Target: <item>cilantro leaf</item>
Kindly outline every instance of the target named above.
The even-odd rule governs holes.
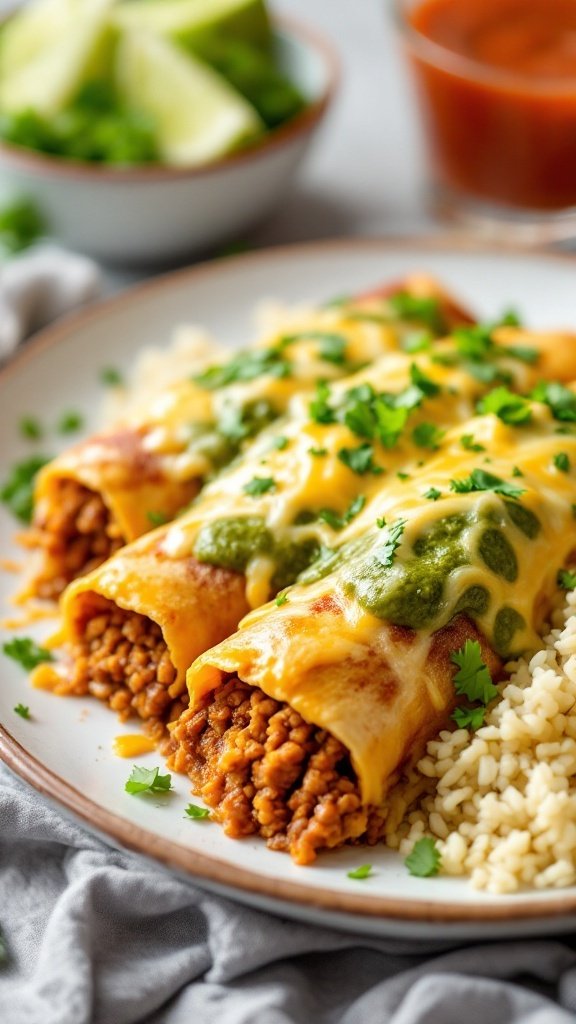
[[[338,531],[342,529],[351,522],[354,517],[363,509],[366,502],[365,495],[358,495],[351,503],[347,510],[341,515],[331,509],[327,508],[321,509],[318,514],[318,520],[325,522],[333,529]]]
[[[379,529],[383,528],[387,525],[385,517],[378,517],[376,520],[376,524]]]
[[[210,817],[210,810],[191,803],[189,803],[185,810],[185,815],[192,820],[204,820]]]
[[[460,706],[455,709],[451,717],[455,721],[459,728],[470,729],[475,732],[484,725],[486,712],[486,708],[483,704],[475,707],[467,706]]]
[[[398,547],[400,546],[406,523],[406,520],[398,520],[393,526],[389,527],[388,535],[384,543],[380,545],[374,550],[373,554],[376,559],[384,568],[388,568],[393,564]]]
[[[44,233],[45,227],[41,215],[34,203],[26,199],[20,199],[0,208],[0,244],[7,253],[14,254],[27,248]]]
[[[439,385],[425,375],[414,362],[410,368],[410,377],[412,384],[420,390],[424,396],[429,397],[437,395],[441,390]]]
[[[353,880],[363,880],[373,875],[372,864],[363,864],[357,868],[347,872],[347,877]]]
[[[47,649],[38,645],[35,641],[27,637],[16,637],[11,640],[4,643],[2,649],[4,654],[20,664],[24,670],[30,671],[41,663],[55,661],[52,653]]]
[[[321,339],[318,348],[318,353],[321,359],[338,366],[344,365],[346,361],[346,354],[347,342],[346,338],[341,335],[329,333],[317,336]]]
[[[315,457],[323,457],[327,455],[329,451],[325,448],[319,447],[311,447],[307,450],[309,454]]]
[[[61,416],[58,422],[57,427],[58,432],[62,434],[72,433],[81,429],[84,424],[84,418],[78,411],[68,411]]]
[[[316,422],[322,424],[329,424],[335,422],[335,413],[329,404],[329,400],[331,396],[331,390],[326,381],[318,381],[316,387],[316,393],[315,397],[311,402],[309,408],[311,418]]]
[[[567,453],[563,452],[559,452],[553,456],[553,463],[556,468],[560,471],[566,473],[570,471],[571,466],[571,462],[569,457]]]
[[[445,328],[439,300],[433,296],[422,297],[416,296],[408,292],[400,291],[388,298],[388,303],[396,317],[403,320],[415,320],[423,323],[435,334],[441,334]]]
[[[470,701],[479,701],[485,705],[498,696],[498,691],[492,682],[489,670],[482,659],[481,647],[478,641],[467,639],[463,647],[451,654],[451,661],[458,667],[458,671],[454,676],[453,681],[457,695],[466,697]]]
[[[481,452],[486,450],[482,444],[475,442],[474,438],[472,434],[465,434],[460,437],[460,443],[463,449],[470,451],[477,452]]]
[[[437,875],[441,866],[441,855],[437,848],[436,840],[429,837],[423,837],[414,844],[411,852],[406,858],[404,862],[411,875],[418,877],[429,877]]]
[[[525,491],[482,469],[474,469],[471,473],[469,477],[458,480],[454,479],[450,481],[450,489],[456,493],[466,493],[478,491],[491,491],[515,499],[519,498]]]
[[[40,422],[36,417],[26,416],[20,420],[19,427],[19,431],[22,437],[28,440],[39,440],[43,437],[44,431]]]
[[[368,443],[364,443],[355,448],[343,448],[339,450],[338,457],[346,466],[359,475],[363,475],[369,472],[376,475],[384,472],[383,468],[374,463],[373,458],[374,450],[372,445]]]
[[[165,524],[169,522],[169,517],[164,513],[160,511],[149,510],[146,514],[147,519],[153,527],[158,527]]]
[[[576,588],[576,571],[562,569],[558,571],[557,580],[558,584],[567,590],[572,590]]]
[[[422,331],[417,331],[408,333],[401,342],[401,346],[404,351],[410,354],[415,354],[430,350],[432,343],[432,337],[428,332]]]
[[[256,497],[275,489],[277,485],[273,477],[255,477],[244,485],[242,489],[248,495]]]
[[[430,487],[423,495],[426,499],[434,501],[438,500],[441,496],[441,491],[434,487]]]
[[[33,512],[33,498],[36,475],[43,466],[51,460],[48,456],[40,455],[34,455],[16,464],[12,467],[6,480],[0,488],[0,501],[8,507],[14,516],[22,522],[27,524],[31,523]]]
[[[192,378],[200,386],[208,390],[217,390],[237,382],[248,382],[265,375],[280,378],[290,377],[291,365],[285,358],[282,352],[284,345],[280,344],[271,348],[240,351],[227,362],[207,368]]]
[[[272,440],[271,445],[272,450],[284,450],[288,446],[289,442],[288,438],[282,435],[278,435]]]
[[[441,429],[433,423],[426,422],[422,422],[415,427],[412,432],[412,438],[415,444],[421,447],[431,450],[438,450],[441,441],[445,435],[445,430]]]
[[[287,592],[283,592],[275,598],[275,602],[276,606],[280,607],[287,603],[288,603],[288,596]]]
[[[103,385],[109,387],[119,387],[124,385],[123,378],[119,370],[113,367],[105,367],[100,372],[100,380]]]
[[[549,406],[553,416],[557,421],[576,422],[576,394],[572,390],[557,382],[540,382],[532,391],[530,397]]]
[[[510,391],[502,385],[488,393],[478,404],[478,411],[484,414],[493,413],[506,424],[517,426],[529,423],[532,417],[532,412],[529,402],[521,396]]]
[[[159,767],[149,769],[135,765],[124,787],[126,792],[132,795],[148,792],[156,793],[159,792],[168,792],[171,788],[171,775],[167,774],[162,777],[159,773]]]
[[[528,364],[534,364],[540,359],[540,351],[536,348],[530,346],[516,345],[511,346],[505,346],[506,355]]]
[[[24,719],[28,720],[31,718],[30,709],[28,706],[18,703],[13,709],[15,713]]]
[[[378,439],[384,447],[389,448],[394,447],[400,437],[408,419],[408,410],[405,408],[394,408],[390,406],[381,398],[374,403],[374,409],[377,421],[376,432]]]

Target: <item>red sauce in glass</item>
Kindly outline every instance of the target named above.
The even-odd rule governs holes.
[[[407,20],[418,33],[466,61],[455,60],[433,48],[412,44],[410,50],[422,99],[431,149],[440,175],[448,184],[480,198],[531,209],[560,209],[576,205],[576,0],[425,0],[411,9]]]

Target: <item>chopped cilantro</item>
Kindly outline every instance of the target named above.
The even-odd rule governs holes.
[[[521,317],[515,309],[511,308],[503,312],[495,326],[499,327],[502,326],[522,327],[522,322]]]
[[[523,478],[524,474],[518,466],[514,466],[512,470],[512,476],[517,478],[522,476]]]
[[[191,803],[185,808],[185,815],[192,820],[204,820],[210,817],[210,810]]]
[[[375,430],[378,438],[384,447],[389,448],[393,448],[399,439],[406,424],[408,416],[408,410],[405,408],[395,408],[390,406],[383,400],[379,400],[374,403],[374,411],[376,415],[377,423]]]
[[[432,423],[426,422],[422,422],[415,427],[412,432],[412,438],[415,444],[421,447],[431,450],[437,450],[445,434],[445,430],[441,429]]]
[[[476,443],[472,434],[465,434],[460,437],[460,443],[462,447],[466,450],[474,452],[481,452],[486,450],[482,444]]]
[[[478,641],[468,639],[461,649],[452,653],[451,660],[458,668],[453,680],[456,692],[459,696],[463,696],[472,702],[480,702],[485,705],[498,696],[498,691],[492,682],[490,673],[482,658],[481,648]]]
[[[31,716],[29,707],[19,702],[13,709],[15,713],[24,719],[29,720]]]
[[[160,511],[149,510],[146,514],[147,519],[153,527],[158,527],[164,525],[169,521],[169,517],[164,513]]]
[[[439,301],[436,297],[420,297],[401,291],[389,297],[388,302],[395,316],[403,320],[414,320],[422,322],[435,334],[443,333],[444,324]]]
[[[373,554],[376,559],[384,568],[388,568],[393,564],[398,547],[400,546],[406,523],[406,520],[398,520],[393,526],[389,527],[388,536],[383,544],[379,546],[375,549]]]
[[[558,584],[568,591],[576,588],[576,571],[561,569],[558,573],[557,580]]]
[[[273,477],[255,477],[243,486],[243,492],[251,496],[259,496],[276,488],[276,483]]]
[[[274,347],[239,352],[227,362],[207,368],[193,377],[194,381],[207,390],[216,390],[237,382],[248,382],[256,379],[261,376],[266,375],[278,378],[290,377],[291,365],[282,354],[283,343]]]
[[[171,775],[167,774],[163,776],[159,774],[160,769],[157,767],[149,769],[135,765],[124,787],[126,792],[132,795],[148,792],[156,793],[169,791],[171,788]]]
[[[432,338],[428,332],[422,331],[416,331],[408,333],[401,342],[401,346],[404,351],[410,354],[415,354],[427,351],[431,348]]]
[[[315,422],[322,424],[329,424],[335,422],[335,414],[329,403],[331,392],[330,388],[326,381],[318,381],[316,387],[316,394],[309,407],[310,415]]]
[[[540,382],[533,390],[530,397],[549,406],[553,416],[557,420],[567,422],[576,422],[576,394],[572,390],[557,382]]]
[[[68,411],[62,415],[58,422],[57,427],[58,432],[62,434],[72,433],[83,428],[84,422],[83,416],[78,411]]]
[[[384,528],[386,525],[386,518],[384,517],[378,517],[376,520],[376,524],[378,528]]]
[[[466,493],[478,491],[492,491],[510,498],[516,499],[526,492],[525,490],[517,487],[492,474],[477,468],[472,471],[469,477],[458,480],[454,479],[450,481],[450,489],[456,493]]]
[[[318,520],[325,522],[333,529],[338,531],[342,529],[351,522],[354,517],[362,511],[366,502],[365,495],[358,495],[351,503],[343,515],[340,515],[333,510],[328,508],[321,509],[318,514]]]
[[[434,487],[430,487],[423,495],[427,500],[437,501],[441,496],[441,491]]]
[[[318,447],[311,447],[308,449],[308,453],[316,457],[321,457],[325,456],[329,453],[326,448]]]
[[[20,420],[19,427],[19,431],[22,437],[28,440],[39,440],[43,437],[44,431],[40,422],[36,417],[26,416]]]
[[[4,654],[19,663],[25,671],[30,671],[40,664],[46,662],[52,662],[54,659],[52,653],[45,648],[40,646],[33,640],[27,637],[18,637],[4,643],[2,649]]]
[[[441,866],[441,855],[437,848],[436,840],[429,837],[423,837],[414,844],[411,852],[406,858],[404,862],[411,875],[418,877],[429,877],[437,875]]]
[[[461,706],[456,708],[453,713],[452,718],[456,723],[459,728],[469,729],[475,731],[482,727],[485,721],[486,709],[485,705],[479,705],[475,707],[469,706]]]
[[[513,380],[512,374],[490,363],[485,363],[470,361],[463,364],[467,372],[476,380],[484,384],[489,384],[499,382],[503,384],[510,384]]]
[[[374,450],[372,445],[368,443],[364,443],[355,448],[343,448],[339,450],[338,457],[344,464],[354,472],[360,475],[365,474],[369,472],[376,475],[380,474],[384,472],[383,468],[374,463],[373,458]]]
[[[280,607],[288,602],[288,595],[285,591],[275,598],[275,602],[276,606]]]
[[[372,864],[363,864],[357,868],[347,872],[347,877],[353,880],[363,880],[372,876],[373,873]]]
[[[123,386],[124,383],[123,378],[119,370],[113,367],[105,367],[100,372],[100,380],[103,385],[109,387],[118,387]]]
[[[272,440],[271,444],[271,448],[275,450],[284,450],[288,446],[289,442],[288,438],[282,435],[278,435]]]
[[[330,363],[341,366],[345,364],[346,360],[346,354],[347,341],[345,337],[337,334],[325,334],[323,335],[318,335],[319,339],[318,353],[321,359]]]
[[[528,346],[514,345],[505,347],[506,354],[510,356],[528,364],[533,364],[537,362],[540,356],[539,349]]]
[[[38,209],[30,200],[20,199],[0,208],[0,246],[6,253],[13,254],[26,249],[44,233],[45,227]]]
[[[410,479],[410,474],[409,474],[405,472],[399,471],[395,474],[400,481],[404,482]]]
[[[529,402],[521,396],[510,391],[502,385],[488,393],[478,404],[478,411],[484,414],[493,413],[506,424],[517,426],[528,424],[533,416]]]
[[[33,496],[35,480],[38,471],[50,460],[48,456],[34,455],[16,464],[12,467],[8,477],[0,488],[0,501],[5,504],[16,518],[25,523],[31,523],[33,511]]]
[[[570,471],[571,465],[570,459],[567,453],[563,452],[559,452],[553,456],[553,463],[556,468],[560,471],[566,473]]]
[[[410,368],[410,377],[412,384],[420,390],[424,396],[429,397],[437,395],[441,389],[439,385],[425,375],[414,362]]]

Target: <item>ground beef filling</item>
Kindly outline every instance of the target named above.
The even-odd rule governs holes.
[[[45,556],[44,568],[37,576],[35,587],[38,596],[47,599],[56,599],[72,579],[97,567],[125,543],[117,525],[113,522],[110,512],[99,495],[73,480],[62,480],[59,486],[58,500],[51,503],[49,512],[33,532],[33,544],[43,549]]]
[[[227,834],[236,838],[252,834],[263,836],[271,848],[289,852],[298,864],[308,864],[314,860],[318,851],[360,839],[369,844],[377,842],[383,835],[383,817],[374,809],[362,804],[357,780],[351,766],[347,749],[329,733],[305,722],[301,716],[287,705],[269,698],[258,688],[250,687],[233,676],[194,707],[185,712],[172,734],[173,751],[169,766],[189,774],[195,792],[212,808]]]
[[[71,672],[66,684],[66,692],[78,695],[90,694],[104,701],[124,719],[136,714],[146,721],[148,731],[159,739],[163,736],[167,722],[179,717],[187,703],[187,693],[182,693],[183,685],[176,682],[176,671],[171,660],[159,626],[145,616],[118,608],[112,602],[99,598],[99,612],[86,621],[82,638],[70,646]]]

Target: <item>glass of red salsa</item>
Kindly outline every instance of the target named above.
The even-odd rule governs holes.
[[[440,211],[481,227],[518,229],[515,237],[544,241],[576,234],[576,0],[396,0],[403,38],[416,83],[434,175],[433,196]]]

